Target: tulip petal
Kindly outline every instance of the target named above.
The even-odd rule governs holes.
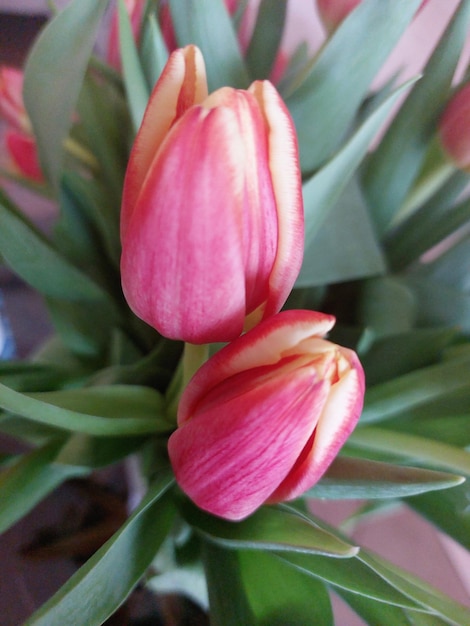
[[[293,121],[285,105],[274,86],[268,81],[256,81],[247,90],[255,96],[263,113],[268,130],[269,169],[271,173],[278,218],[278,236],[276,260],[272,269],[269,284],[269,297],[262,313],[264,319],[278,312],[285,302],[299,273],[303,258],[304,244],[304,218],[300,167],[299,163],[297,138]]]
[[[12,130],[6,132],[5,139],[9,155],[14,165],[23,176],[37,182],[44,182],[44,178],[40,167],[39,162],[36,143],[34,138],[21,132]]]
[[[283,355],[295,353],[296,346],[309,337],[322,337],[334,326],[335,320],[333,316],[313,311],[287,310],[266,320],[246,334],[240,337],[234,342],[226,346],[216,354],[199,369],[182,395],[178,412],[178,424],[182,424],[191,417],[197,405],[199,398],[204,397],[208,391],[224,380],[240,372],[269,364],[277,363]]]
[[[334,459],[354,428],[361,414],[365,384],[363,370],[355,353],[344,348],[338,348],[349,363],[349,368],[331,388],[327,400],[317,424],[314,434],[296,465],[283,482],[269,498],[269,502],[276,502],[294,499],[302,494],[319,480]]]
[[[172,53],[150,97],[142,123],[134,143],[130,157],[125,180],[121,217],[121,233],[123,236],[151,163],[169,130],[176,120],[192,105],[201,103],[207,96],[207,85],[204,61],[201,53],[196,46],[190,45]]]
[[[282,377],[282,385],[276,376],[263,385],[255,386],[241,396],[231,397],[225,402],[214,403],[208,410],[204,409],[175,431],[169,439],[168,450],[177,481],[187,495],[201,508],[226,519],[239,520],[250,514],[260,506],[289,472],[313,430],[328,390],[324,382],[317,382],[313,368],[305,368]]]
[[[207,110],[202,107],[192,107],[171,129],[150,168],[138,201],[124,233],[121,269],[124,293],[134,312],[166,336],[194,343],[208,343],[237,337],[242,331],[245,312],[245,295],[240,206],[243,200],[243,179],[239,165],[243,152],[243,140],[239,134],[234,111],[225,107]]]

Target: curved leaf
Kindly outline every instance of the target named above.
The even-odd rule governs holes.
[[[70,580],[43,606],[26,621],[25,626],[64,626],[64,624],[87,624],[87,626],[100,626],[124,601],[146,571],[169,530],[174,514],[174,508],[170,493],[166,493],[172,482],[171,476],[166,474],[161,476],[150,489],[143,501],[117,533],[100,548]]]
[[[48,392],[27,395],[19,393],[0,383],[0,407],[7,411],[40,423],[66,430],[98,436],[124,436],[168,431],[171,427],[162,417],[162,402],[160,394],[147,387],[113,385],[108,387],[97,387],[66,391]]]
[[[306,493],[306,497],[338,499],[400,498],[435,490],[444,489],[461,484],[465,480],[463,477],[441,472],[372,461],[356,458],[338,457],[333,463],[319,483]]]
[[[63,143],[68,133],[85,72],[93,47],[98,26],[107,4],[109,0],[74,0],[49,23],[38,38],[29,57],[25,71],[24,96],[25,103],[36,137],[42,166],[47,176],[58,187],[64,154]],[[60,97],[51,97],[51,93],[60,94]]]

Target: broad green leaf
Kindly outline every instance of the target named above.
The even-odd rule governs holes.
[[[413,328],[415,319],[415,302],[412,291],[401,281],[393,276],[386,276],[367,280],[362,285],[357,315],[359,324],[371,329],[375,335],[380,337],[405,333]]]
[[[118,0],[119,30],[120,51],[123,70],[124,83],[131,116],[133,121],[134,131],[138,130],[142,120],[149,96],[149,91],[140,61],[133,34],[129,15],[123,0]]]
[[[287,7],[287,2],[284,0],[262,0],[259,6],[257,17],[253,33],[245,57],[248,70],[252,79],[268,79],[273,68],[280,45],[285,23]]]
[[[470,262],[470,237],[467,233],[467,236],[460,238],[456,238],[453,245],[431,262],[423,263],[412,275],[413,277],[430,279],[436,282],[451,286],[465,293],[470,294],[470,274],[468,270]],[[470,216],[470,212],[467,207],[467,211]]]
[[[405,497],[429,491],[444,489],[458,485],[464,481],[463,477],[447,473],[372,461],[356,458],[338,457],[329,468],[319,483],[307,492],[306,497],[330,499],[351,499],[394,498]]]
[[[302,172],[312,172],[333,154],[350,127],[374,77],[406,28],[419,5],[417,0],[365,0],[345,19],[314,60],[308,73],[301,84],[287,98],[286,103],[292,114],[298,132]]]
[[[310,256],[314,254],[322,224],[324,223],[368,149],[370,142],[390,112],[391,108],[404,87],[396,91],[370,115],[344,146],[324,167],[303,184],[303,195],[305,215],[305,259],[299,280],[300,284],[311,284],[305,276],[311,269],[311,263]],[[366,212],[360,208],[356,208],[355,219],[360,218],[360,226],[365,230],[362,240],[373,239],[373,233],[368,220]],[[343,218],[345,213],[344,206],[338,209],[338,213],[333,217],[335,226],[334,233],[341,232],[341,225],[345,233]],[[347,225],[351,227],[351,219]],[[330,253],[327,258],[332,258]]]
[[[361,418],[361,424],[370,423],[397,416],[406,411],[437,400],[441,397],[449,397],[463,390],[467,390],[469,386],[468,370],[469,359],[453,359],[414,371],[394,379],[371,387],[366,391],[365,404]]]
[[[363,175],[363,186],[377,229],[381,235],[385,232],[400,209],[419,171],[429,144],[435,132],[436,122],[442,107],[448,97],[455,69],[468,33],[470,18],[470,1],[462,0],[460,6],[425,68],[423,77],[415,86],[392,123],[376,151],[372,153],[365,165]]]
[[[453,329],[420,328],[409,331],[375,339],[364,351],[360,353],[361,362],[366,373],[367,384],[371,388],[375,385],[398,377],[423,367],[434,364],[438,361],[444,348],[456,337],[457,331]]]
[[[384,258],[373,229],[372,224],[354,178],[347,186],[339,200],[332,207],[327,200],[322,204],[322,191],[318,190],[318,205],[314,198],[315,194],[308,193],[309,208],[316,206],[318,220],[323,209],[330,207],[323,223],[318,224],[318,230],[305,250],[302,268],[296,283],[299,287],[315,286],[341,282],[384,273],[386,268]],[[334,184],[333,177],[329,182],[333,192]]]
[[[357,428],[348,440],[348,446],[378,452],[383,452],[407,459],[415,463],[423,464],[427,466],[443,468],[452,471],[470,475],[470,453],[457,447],[442,443],[422,437],[405,433],[393,432],[389,429],[384,429],[373,427]]]
[[[317,553],[337,557],[348,558],[356,554],[357,550],[353,545],[338,539],[318,526],[307,517],[292,509],[285,507],[262,507],[248,518],[240,522],[233,523],[209,515],[192,506],[186,505],[184,511],[187,521],[199,531],[206,538],[228,548],[260,550]]]
[[[208,541],[203,543],[203,558],[208,590],[212,626],[257,626],[249,603],[241,576],[239,557],[237,550],[230,550]]]
[[[25,103],[37,140],[41,163],[48,178],[57,186],[59,182],[63,162],[64,152],[63,144],[69,130],[81,86],[94,43],[98,26],[107,4],[107,0],[74,0],[48,24],[36,41],[28,60],[25,70],[24,97]],[[54,98],[53,94],[61,94]]]
[[[209,91],[211,92],[223,86],[231,86],[237,88],[247,88],[250,81],[240,50],[237,38],[223,0],[201,0],[189,3],[185,0],[169,0],[171,14],[179,47],[195,43],[200,49],[204,57],[207,72]]]
[[[258,626],[304,626],[309,623],[318,626],[332,626],[334,621],[328,592],[324,584],[306,575],[277,558],[274,554],[267,552],[238,551],[240,572],[247,598],[255,619],[254,623]]]
[[[410,498],[405,503],[410,506],[427,519],[462,545],[468,550],[470,550],[470,481],[466,481],[465,483],[453,489],[440,493],[438,499],[432,494],[424,494]]]
[[[311,623],[320,626],[331,626],[333,622],[330,602],[327,590],[322,583],[304,574],[268,552],[255,552],[248,550],[225,549],[210,542],[205,542],[203,555],[209,590],[211,623],[217,626],[283,626],[304,626]]]
[[[39,423],[75,432],[98,436],[125,436],[168,431],[170,427],[162,416],[162,400],[158,393],[149,388],[133,386],[117,386],[85,388],[78,390],[39,393],[35,394],[22,394],[0,384],[0,407],[11,413],[16,414]]]
[[[0,472],[0,534],[6,530],[20,519],[59,485],[67,479],[85,475],[90,471],[86,468],[67,465],[61,465],[54,462],[64,441],[56,441],[21,456],[18,461]]]
[[[63,257],[37,228],[0,193],[0,221],[2,225],[0,232],[0,250],[3,257],[13,270],[34,288],[46,295],[59,298],[66,298],[74,302],[82,300],[91,301],[95,303],[106,301],[107,297],[100,287]]]
[[[76,433],[71,435],[62,447],[56,458],[56,462],[66,466],[72,466],[93,470],[105,467],[122,460],[142,447],[146,440],[144,436],[112,437],[94,437],[80,433]]]
[[[172,477],[164,473],[153,485],[142,502],[118,532],[100,548],[52,598],[27,620],[24,626],[63,626],[67,624],[87,624],[87,626],[99,626],[123,603],[150,565],[155,554],[169,531],[174,515],[174,507],[170,492],[165,494],[172,483]]]
[[[429,415],[429,406],[421,415],[406,415],[401,418],[396,418],[389,421],[381,422],[381,427],[388,428],[399,431],[439,441],[451,445],[459,447],[470,447],[470,417],[469,413],[461,415],[455,415],[448,411],[443,411],[439,417],[433,417]]]
[[[141,46],[141,64],[144,71],[149,89],[152,90],[160,75],[168,59],[168,52],[159,26],[154,14],[150,14],[143,27],[142,41]]]

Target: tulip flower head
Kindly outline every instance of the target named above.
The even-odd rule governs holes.
[[[279,311],[290,292],[300,269],[303,251],[303,212],[297,144],[293,122],[277,91],[268,81],[256,81],[247,91],[223,87],[208,96],[204,64],[200,51],[194,45],[173,52],[152,94],[131,154],[125,180],[121,218],[122,259],[121,272],[124,295],[134,312],[166,337],[198,344],[232,340],[242,333],[249,315],[251,325]]]
[[[447,105],[441,118],[439,124],[439,136],[443,149],[450,160],[459,168],[470,172],[470,84],[467,84],[455,94]]]
[[[44,180],[39,163],[36,142],[32,132],[30,121],[24,106],[22,91],[23,91],[23,71],[3,65],[0,69],[0,117],[6,121],[7,127],[4,140],[7,153],[11,161],[11,166],[26,178],[39,182]]]
[[[318,481],[335,457],[356,424],[362,409],[364,390],[364,374],[356,354],[322,338],[334,325],[334,317],[320,313],[290,310],[282,312],[265,321],[218,352],[199,369],[183,392],[178,412],[178,427],[169,440],[168,449],[177,482],[185,493],[201,508],[226,519],[237,520],[246,517],[264,503],[276,503],[298,497]]]

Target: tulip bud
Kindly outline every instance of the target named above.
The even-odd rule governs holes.
[[[470,84],[467,84],[455,94],[447,105],[441,118],[439,124],[438,131],[442,147],[450,160],[459,168],[465,170],[470,171]]]
[[[302,494],[319,480],[335,457],[356,424],[362,409],[364,390],[364,374],[356,354],[322,338],[334,325],[334,317],[320,313],[289,310],[272,317],[219,351],[198,370],[182,394],[178,414],[178,428],[169,438],[168,450],[177,481],[184,492],[201,508],[221,517],[232,520],[242,519],[256,510],[260,505],[294,499]]]
[[[316,0],[318,12],[321,20],[328,33],[332,33],[349,14],[351,12],[363,1],[361,0]],[[427,4],[428,0],[423,0],[418,10],[419,11]]]
[[[152,94],[132,150],[125,180],[121,218],[122,259],[121,271],[124,294],[133,312],[167,337],[198,344],[232,340],[242,333],[248,315],[251,325],[279,311],[290,293],[300,268],[303,251],[303,213],[297,144],[293,122],[275,88],[268,81],[257,81],[246,91],[223,87],[208,96],[202,55],[196,47],[190,46],[173,52]]]

